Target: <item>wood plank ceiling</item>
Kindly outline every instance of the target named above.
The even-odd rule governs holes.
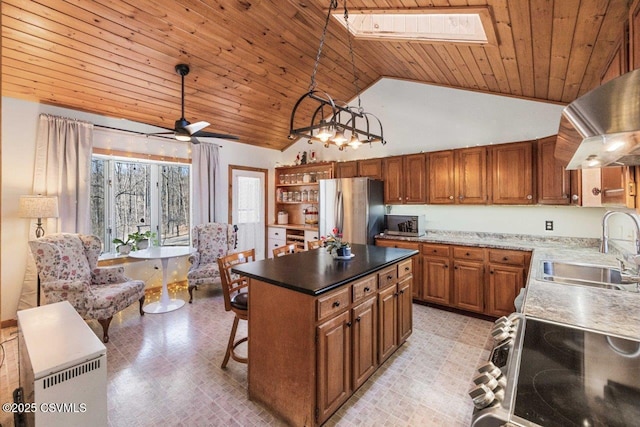
[[[174,0],[6,0],[2,2],[2,95],[45,103],[170,128],[180,116],[180,78],[173,69],[178,62],[192,66],[186,79],[186,119],[192,122],[206,120],[212,124],[207,131],[238,135],[243,143],[281,150],[292,144],[287,138],[291,111],[298,98],[307,91],[329,0]],[[499,46],[478,46],[391,41],[354,41],[359,87],[364,89],[383,76],[566,104],[595,86],[621,34],[630,1],[626,0],[354,0],[348,2],[349,8],[392,8],[488,6],[493,15]],[[317,75],[318,86],[338,99],[352,99],[355,95],[345,28],[332,20]]]

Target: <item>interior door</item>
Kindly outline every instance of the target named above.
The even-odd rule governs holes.
[[[266,171],[244,169],[231,166],[230,170],[231,196],[230,201],[231,223],[238,225],[238,238],[237,251],[241,251],[255,248],[256,260],[265,259],[266,189]]]

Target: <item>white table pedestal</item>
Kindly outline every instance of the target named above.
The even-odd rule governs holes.
[[[143,312],[155,314],[170,312],[178,309],[185,305],[185,301],[180,299],[172,299],[169,297],[167,284],[168,266],[168,262],[170,258],[189,255],[192,253],[193,249],[189,247],[152,247],[148,249],[132,252],[128,255],[134,258],[151,260],[152,259],[160,259],[162,267],[162,287],[160,300],[157,302],[149,303],[143,307]]]

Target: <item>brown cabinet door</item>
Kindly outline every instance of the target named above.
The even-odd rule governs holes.
[[[635,193],[630,190],[634,179],[629,166],[623,166],[619,167],[607,167],[601,169],[601,202],[603,205],[635,208],[635,201],[634,199]]]
[[[566,170],[567,163],[555,158],[556,135],[537,140],[538,189],[538,203],[542,204],[559,205],[567,205],[571,203],[570,193],[571,195],[570,171]]]
[[[404,194],[405,198],[404,202],[408,204],[425,204],[427,199],[426,176],[426,154],[422,153],[404,156]]]
[[[360,177],[369,177],[374,179],[383,180],[382,163],[382,159],[376,158],[377,159],[358,160],[358,173]]]
[[[422,300],[445,305],[450,305],[450,279],[449,258],[443,258],[423,256],[422,262],[423,264],[423,281]]]
[[[453,278],[453,305],[461,309],[478,312],[483,312],[484,308],[484,300],[483,296],[484,290],[484,264],[477,262],[454,261]]]
[[[358,161],[348,161],[346,162],[340,162],[336,163],[336,178],[347,178],[358,177]]]
[[[413,278],[412,287],[412,297],[417,300],[422,300],[422,277],[423,273],[422,266],[422,256],[418,255],[412,256],[412,274]]]
[[[491,189],[492,196],[491,201],[495,204],[532,204],[535,202],[534,197],[534,191],[533,146],[531,141],[506,144],[489,148],[490,159]]]
[[[353,356],[353,389],[356,389],[365,382],[376,369],[378,365],[377,340],[377,302],[376,298],[370,298],[352,309]]]
[[[398,305],[398,346],[405,342],[412,332],[412,292],[411,290],[413,282],[413,276],[407,276],[398,283],[398,299],[397,297]]]
[[[397,285],[393,285],[379,292],[378,299],[379,316],[378,341],[379,363],[382,364],[396,349],[398,345],[397,335],[398,329],[397,322],[398,318],[397,311]]]
[[[486,147],[476,147],[466,149],[456,150],[456,172],[455,176],[456,182],[456,203],[465,204],[483,204],[487,203],[487,181],[486,177],[487,163],[487,154]]]
[[[630,8],[629,13],[629,70],[634,70],[640,68],[640,1],[634,0]]]
[[[524,269],[520,267],[516,267],[490,264],[489,267],[486,314],[492,315],[497,317],[509,315],[515,311],[514,301],[520,290],[524,285]]]
[[[428,154],[428,183],[429,203],[434,204],[454,204],[456,195],[455,190],[454,171],[455,167],[454,154],[454,150],[447,150],[445,151],[433,152]]]
[[[404,182],[403,173],[403,159],[400,155],[396,157],[390,157],[383,159],[384,192],[384,200],[386,204],[402,204],[404,196],[403,189]]]
[[[337,409],[351,394],[350,384],[351,380],[351,331],[350,312],[347,311],[324,323],[317,327],[318,341],[317,349],[318,371],[317,387],[318,423],[321,423]]]

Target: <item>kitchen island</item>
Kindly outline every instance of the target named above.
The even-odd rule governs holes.
[[[262,403],[292,425],[319,425],[338,409],[369,376],[402,345],[412,331],[412,257],[419,251],[366,245],[352,245],[353,259],[336,261],[324,248],[241,265],[232,270],[249,278],[249,346],[248,378],[249,398]]]

